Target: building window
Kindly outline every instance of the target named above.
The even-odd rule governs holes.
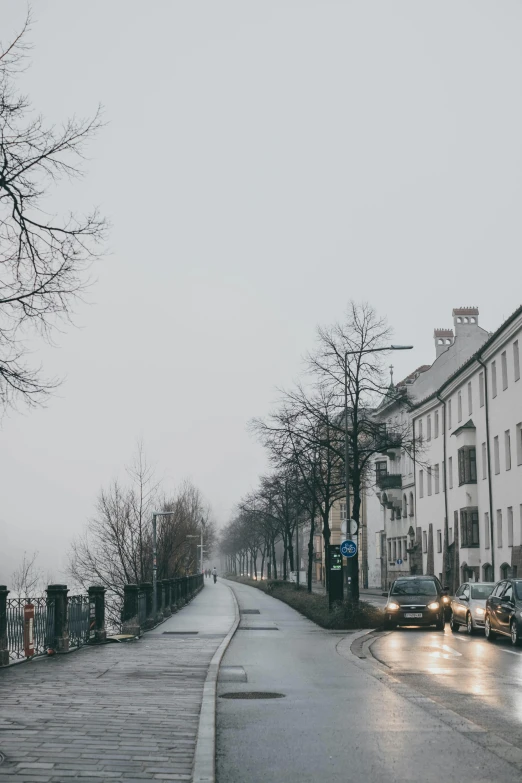
[[[437,410],[434,415],[434,437],[438,439],[439,433],[439,413]]]
[[[435,490],[435,494],[439,494],[440,490],[440,481],[439,468],[439,464],[434,465],[434,478]]]
[[[468,382],[467,386],[468,400],[468,412],[470,416],[472,413],[472,386],[471,382]]]
[[[394,562],[397,558],[397,541],[398,540],[394,539],[392,541],[392,559]]]
[[[432,431],[431,424],[431,415],[428,415],[427,418],[427,440],[430,441],[431,439],[432,434],[431,429]]]
[[[500,509],[496,511],[497,517],[497,547],[500,548],[503,546],[503,538],[502,533],[503,535],[502,524],[502,512]]]
[[[448,465],[448,475],[449,489],[453,489],[453,458],[449,456]]]
[[[387,543],[388,549],[388,559],[391,563],[392,557],[392,550],[391,539],[388,539]]]
[[[494,436],[494,470],[495,474],[500,474],[499,446],[499,440],[498,436]]]
[[[485,582],[492,582],[494,581],[494,577],[493,568],[490,564],[484,564],[483,567],[483,578]]]
[[[431,466],[427,468],[427,492],[428,496],[432,496],[432,470]]]
[[[414,501],[413,492],[410,492],[409,497],[409,514],[410,516],[414,516]]]
[[[418,438],[421,442],[423,438],[423,423],[422,419],[419,419],[418,424]]]
[[[516,445],[517,461],[517,465],[522,465],[522,423],[518,423],[516,426]]]
[[[502,380],[503,390],[506,390],[508,386],[507,362],[507,355],[505,350],[501,355],[501,362]]]
[[[461,548],[478,547],[479,545],[479,524],[478,509],[461,509],[460,515],[461,527]]]
[[[442,532],[439,528],[439,530],[437,530],[437,552],[442,552]]]
[[[340,502],[339,506],[340,510],[340,520],[345,522],[346,518],[346,502]]]
[[[476,470],[476,451],[474,447],[469,447],[465,446],[458,450],[459,486],[465,484],[476,483],[477,479]]]
[[[496,363],[494,360],[491,365],[491,372],[492,392],[492,396],[495,397],[497,396],[497,384],[496,367]]]
[[[405,493],[403,496],[403,502],[402,515],[403,517],[407,517],[407,497]]]
[[[459,514],[458,516],[458,510],[455,510],[454,513],[454,531],[456,536],[458,536]]]
[[[458,393],[458,422],[460,423],[462,420],[462,396],[460,390]]]
[[[402,542],[403,560],[406,562],[408,558],[407,551],[407,537],[404,537]]]
[[[423,470],[419,470],[419,494],[420,498],[424,498],[424,475]]]
[[[480,407],[484,407],[484,373],[480,371],[479,376],[479,401]]]
[[[482,442],[482,449],[481,453],[482,455],[482,471],[483,479],[487,479],[487,453],[486,442]]]
[[[505,433],[505,467],[506,471],[511,470],[511,451],[510,432],[508,429]]]
[[[513,343],[513,349],[514,371],[514,380],[517,381],[520,379],[520,364],[519,349],[519,345],[518,340]]]
[[[485,527],[484,530],[485,535],[484,536],[485,548],[488,549],[490,548],[490,525],[489,514],[487,511],[484,515],[484,523]]]
[[[448,430],[451,430],[452,426],[452,403],[451,399],[450,399],[447,404],[448,422]]]
[[[513,546],[513,508],[508,506],[507,511],[507,524],[508,544],[509,548]]]
[[[427,553],[427,532],[425,531],[424,530],[422,535],[423,539],[423,553]]]

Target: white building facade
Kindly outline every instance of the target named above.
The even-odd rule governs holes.
[[[375,460],[375,489],[367,495],[368,536],[379,542],[381,587],[386,587],[400,573],[436,574],[452,591],[467,579],[494,581],[512,574],[522,575],[522,381],[520,377],[520,352],[522,348],[522,306],[493,335],[480,328],[478,308],[458,308],[453,311],[454,329],[435,329],[436,359],[432,365],[422,367],[390,392],[376,414],[389,433],[386,449]],[[411,433],[410,447],[403,448],[400,438],[393,438],[394,428]]]

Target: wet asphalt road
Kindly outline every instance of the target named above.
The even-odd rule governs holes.
[[[522,775],[522,750],[497,735],[508,727],[481,728],[477,709],[469,720],[462,717],[461,706],[466,700],[475,705],[473,678],[468,675],[433,673],[437,668],[454,670],[465,656],[488,659],[489,654],[512,660],[511,688],[520,687],[515,673],[520,657],[501,652],[502,641],[497,651],[472,652],[472,645],[486,645],[481,640],[455,639],[448,633],[429,631],[403,631],[366,637],[322,630],[279,601],[251,587],[231,583],[243,613],[241,623],[223,659],[218,692],[217,725],[217,783],[265,783],[276,780],[291,783],[328,782],[415,783],[516,783]],[[225,693],[278,691],[284,698],[272,700],[223,699]],[[374,654],[391,659],[386,667],[373,659],[367,648],[372,643]],[[509,713],[521,736],[513,699]],[[490,689],[484,701],[486,711],[495,699]],[[457,695],[459,679],[469,695]],[[421,689],[411,685],[416,679],[424,683]],[[442,705],[452,696],[452,707]]]
[[[455,635],[447,625],[444,633],[426,629],[404,628],[384,634],[379,634],[371,646],[371,653],[387,667],[392,674],[403,682],[482,727],[501,736],[522,750],[522,648],[514,648],[508,638],[500,638],[493,643],[486,641],[482,631],[471,637],[462,629]]]

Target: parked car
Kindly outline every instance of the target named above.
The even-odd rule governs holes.
[[[400,626],[424,626],[435,625],[437,630],[444,630],[445,624],[445,603],[443,599],[448,594],[435,576],[408,576],[396,579],[391,585],[385,610],[384,629],[390,629]]]
[[[453,632],[458,632],[461,626],[465,627],[469,635],[474,634],[478,628],[484,628],[485,623],[486,601],[496,584],[490,582],[475,583],[465,582],[457,590],[454,597],[451,602],[451,608],[450,627]]]
[[[522,641],[522,579],[508,579],[497,582],[486,602],[485,627],[486,638],[490,641],[494,641],[499,634],[510,637],[513,645],[519,645]]]

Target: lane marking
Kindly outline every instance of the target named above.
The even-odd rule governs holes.
[[[499,651],[506,653],[515,655],[520,657],[521,653],[513,650],[509,650],[501,648],[497,648],[499,649]]]

